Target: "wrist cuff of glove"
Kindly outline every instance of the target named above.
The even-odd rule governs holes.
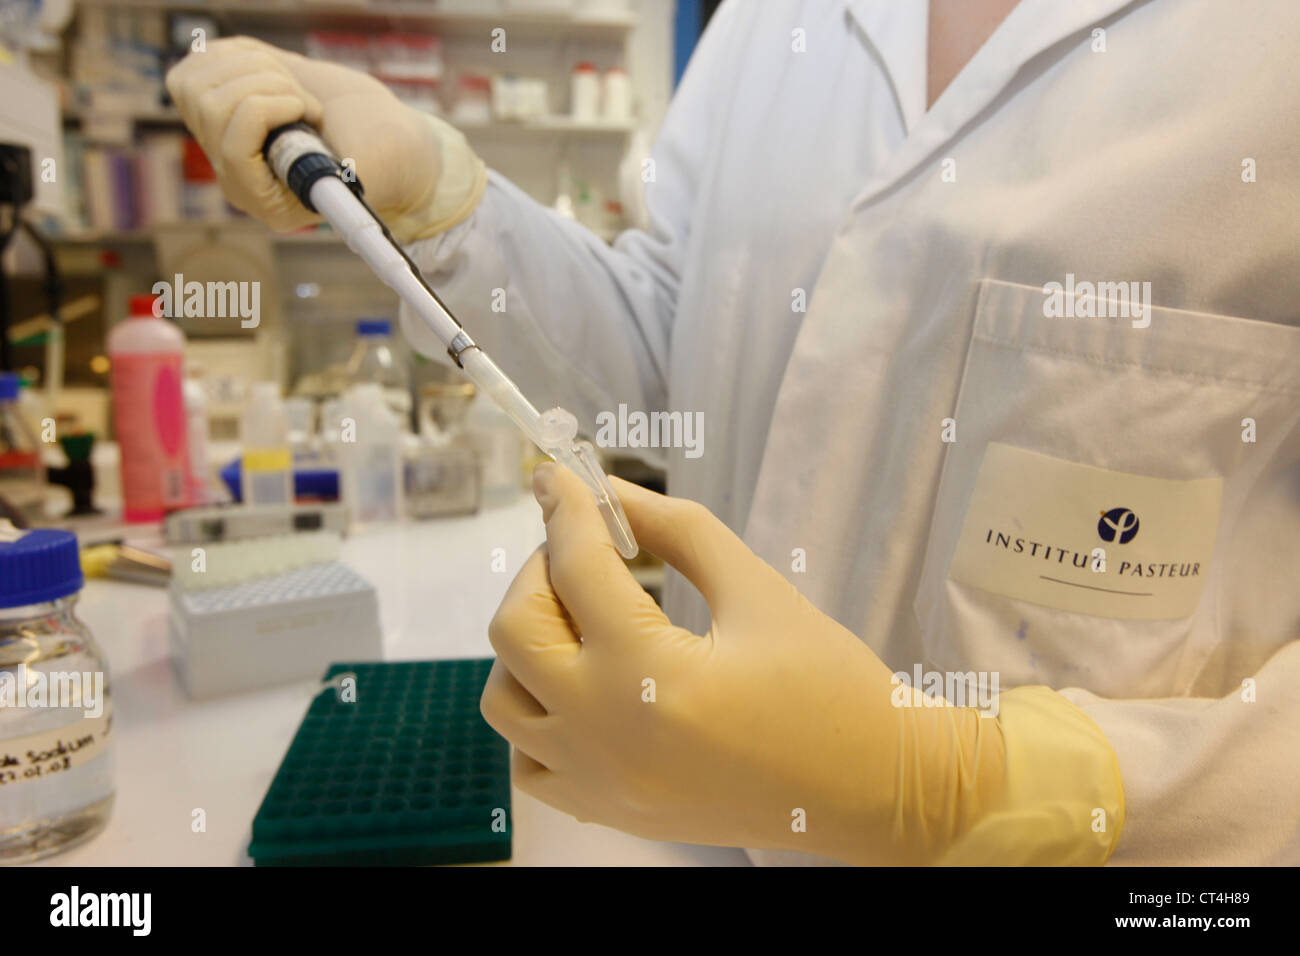
[[[408,235],[398,237],[406,243],[435,236],[455,226],[469,217],[484,194],[487,180],[487,166],[473,151],[461,132],[438,118],[430,116],[427,120],[434,125],[436,137],[441,149],[441,170],[431,205]]]
[[[939,861],[951,865],[1101,865],[1110,857],[1120,837],[1125,813],[1122,782],[1115,753],[1100,728],[1080,709],[1050,688],[1030,685],[1000,694],[998,716],[1006,751],[1006,787],[1003,801],[986,814]]]

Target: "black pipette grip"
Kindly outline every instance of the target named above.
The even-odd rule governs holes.
[[[416,279],[458,327],[460,322],[437,294],[428,284],[419,268],[394,237],[382,219],[366,202],[360,182],[355,175],[346,175],[341,163],[316,130],[307,123],[299,121],[271,129],[262,147],[263,156],[275,175],[291,189],[306,208],[315,213],[319,212],[310,199],[311,187],[323,176],[334,175],[350,187],[392,246],[401,256]],[[447,353],[458,366],[463,368],[460,356],[467,349],[477,347],[466,333],[462,332]]]
[[[364,190],[353,171],[345,172],[344,167],[316,130],[306,123],[300,121],[277,127],[269,132],[262,148],[263,155],[273,172],[298,198],[303,205],[312,212],[318,212],[310,199],[311,186],[324,176],[336,176],[360,196]]]

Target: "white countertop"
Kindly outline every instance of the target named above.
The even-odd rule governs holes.
[[[105,831],[86,844],[43,862],[53,865],[246,865],[252,819],[316,689],[315,680],[215,700],[191,701],[185,695],[169,662],[166,589],[107,580],[88,581],[77,611],[107,655],[112,682],[117,792],[112,818]],[[355,533],[344,542],[342,559],[370,580],[378,591],[386,660],[491,656],[486,627],[510,581],[544,535],[538,508],[529,496],[469,518],[446,519]],[[517,791],[513,791],[513,863],[527,865],[723,865],[747,863],[742,850],[652,842],[577,821]],[[193,833],[191,823],[196,808],[206,811],[206,832]],[[495,548],[504,548],[506,571],[491,571]]]

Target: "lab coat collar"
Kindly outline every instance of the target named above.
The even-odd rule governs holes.
[[[926,113],[927,70],[926,60],[929,0],[845,0],[848,15],[857,25],[864,39],[882,63],[892,85],[905,128],[911,131]]]
[[[884,61],[898,98],[909,135],[878,178],[855,201],[854,208],[860,207],[939,148],[988,105],[1007,87],[1025,64],[1061,40],[1105,20],[1123,8],[1146,0],[1022,0],[952,81],[927,113],[925,106],[927,80],[928,0],[844,0],[849,14]]]

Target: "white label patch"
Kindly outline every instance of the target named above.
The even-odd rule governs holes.
[[[99,756],[109,744],[112,722],[111,704],[100,716],[92,718],[88,717],[57,728],[21,737],[0,741],[0,789],[15,784],[40,780],[75,769]]]
[[[1193,613],[1204,587],[1215,542],[1222,491],[1222,478],[1183,480],[1158,479],[1082,465],[999,443],[988,443],[950,569],[951,579],[1005,596],[1063,610],[1113,618],[1154,620],[1184,618]]]

